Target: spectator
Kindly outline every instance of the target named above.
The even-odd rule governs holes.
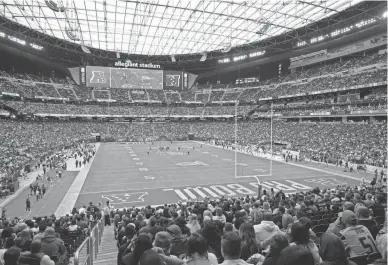
[[[320,241],[320,248],[319,252],[321,257],[323,261],[320,265],[357,265],[353,262],[348,260],[347,253],[343,244],[339,237],[330,232],[327,232],[321,236]]]
[[[213,218],[214,221],[218,220],[222,222],[224,224],[226,222],[226,218],[221,208],[217,208],[216,210],[216,214]]]
[[[15,232],[13,228],[8,225],[10,225],[8,221],[5,221],[3,224],[4,227],[1,233],[1,237],[3,241],[7,238],[10,237],[14,237],[12,236],[16,233]]]
[[[313,256],[310,251],[303,247],[301,246],[295,245],[293,246],[289,246],[283,249],[280,253],[278,260],[277,265],[302,265],[300,264],[307,265],[314,265],[315,263]]]
[[[372,196],[373,198],[372,194],[368,193],[365,195],[366,200],[364,200],[364,204],[366,207],[370,207],[374,205],[375,202],[372,200]]]
[[[282,217],[281,221],[282,223],[282,228],[285,230],[283,231],[287,231],[288,228],[294,221],[293,217],[288,213],[287,214],[284,207],[279,207],[279,213],[280,213]]]
[[[140,259],[138,263],[140,265],[165,265],[165,263],[158,253],[151,249],[147,249],[149,250],[144,251],[140,258]]]
[[[71,222],[71,224],[68,228],[68,230],[70,233],[74,232],[78,232],[76,231],[80,228],[77,226],[77,222],[75,218],[73,218]]]
[[[155,235],[155,239],[153,243],[154,249],[156,251],[160,254],[166,265],[178,265],[185,264],[183,260],[177,258],[176,256],[170,255],[171,245],[172,247],[171,237],[167,232],[161,231],[163,232],[159,232]]]
[[[269,252],[266,256],[262,265],[275,265],[279,264],[277,262],[280,256],[281,251],[285,248],[289,246],[288,238],[284,235],[279,233],[271,237],[270,244]]]
[[[361,225],[357,225],[357,217],[352,211],[346,210],[342,214],[342,220],[346,228],[340,232],[340,237],[343,242],[346,249],[350,257],[360,256],[373,253],[373,252],[377,252],[376,244],[370,232],[365,226]]]
[[[388,219],[387,221],[388,213],[386,213],[386,218],[383,227],[379,232],[376,238],[376,242],[377,248],[382,257],[382,258],[377,260],[372,264],[375,265],[383,265],[387,264],[387,225]]]
[[[327,231],[327,232],[331,232],[337,235],[339,235],[341,231],[345,228],[345,225],[342,220],[342,212],[338,214],[338,217],[335,222],[331,223],[328,228]]]
[[[9,237],[5,239],[5,244],[4,249],[0,249],[0,265],[4,265],[4,253],[10,248],[15,246],[15,242],[13,238],[11,237]]]
[[[262,249],[266,249],[268,245],[269,241],[268,241],[272,236],[276,234],[281,233],[281,231],[278,226],[274,224],[273,219],[273,217],[271,213],[267,211],[268,212],[264,212],[262,222],[259,224],[254,226],[255,235],[256,241],[258,244],[262,244]],[[263,244],[266,240],[267,244]]]
[[[54,230],[55,232],[57,237],[60,238],[60,234],[61,235],[65,234],[66,229],[62,226],[60,220],[56,220],[54,224]],[[44,237],[44,232],[46,231],[43,231],[42,234],[42,238],[40,240]],[[39,234],[37,234],[35,235],[33,240],[35,240],[35,237]]]
[[[254,204],[254,208],[251,212],[250,214],[252,218],[254,224],[259,224],[262,220],[263,213],[262,212],[259,208],[259,202],[255,202]]]
[[[292,244],[291,242],[290,246],[296,245],[304,248],[308,250],[311,254],[313,256],[315,265],[317,265],[322,261],[319,255],[319,251],[317,247],[314,242],[310,239],[309,232],[309,228],[307,227],[303,224],[299,222],[295,222],[297,223],[292,224],[291,231],[291,238]]]
[[[19,248],[15,247],[12,247],[5,251],[4,256],[4,265],[18,265],[18,261],[21,254],[21,250]]]
[[[195,233],[201,229],[201,227],[198,222],[197,217],[197,215],[195,214],[191,214],[189,218],[189,222],[186,226],[190,229],[190,233],[192,234]]]
[[[109,225],[109,227],[111,223],[110,220],[110,214],[111,208],[110,203],[108,200],[106,203],[106,206],[103,208],[105,221],[105,225]]]
[[[272,209],[271,211],[270,204],[268,202],[264,202],[263,205],[263,214],[268,213],[272,214]]]
[[[257,253],[259,253],[259,247],[255,239],[255,232],[252,224],[248,223],[244,223],[240,226],[239,233],[241,240],[242,247],[241,248],[241,259],[245,260],[245,261],[253,255]]]
[[[120,265],[121,263],[121,259],[125,251],[131,243],[133,239],[136,235],[136,231],[134,225],[135,224],[129,223],[125,228],[125,235],[122,240],[121,243],[122,244],[117,247],[119,247],[117,259],[117,265]]]
[[[33,237],[33,241],[37,240],[41,240],[44,236],[45,231],[47,227],[47,226],[45,221],[41,221],[39,224],[39,232]]]
[[[368,208],[364,206],[361,206],[356,209],[356,215],[358,220],[358,224],[367,227],[369,231],[370,231],[374,239],[376,236],[379,230],[377,222],[373,219],[371,218],[369,209]]]
[[[182,234],[182,237],[186,237],[190,236],[191,233],[189,228],[187,227],[187,223],[185,219],[184,218],[180,216],[175,219],[175,224],[178,225],[181,230]]]
[[[383,194],[377,194],[375,197],[375,202],[373,206],[371,206],[372,212],[373,210],[373,215],[377,217],[378,216],[385,216],[385,208],[383,204],[386,200]]]
[[[22,230],[24,231],[20,232],[18,238],[22,239],[21,240],[20,247],[22,252],[31,250],[30,249],[30,245],[31,247],[32,240],[30,236],[30,234],[28,230]]]
[[[206,242],[203,237],[199,234],[197,233],[193,233],[195,234],[191,235],[189,239],[188,238],[187,251],[185,261],[187,265],[217,265],[218,263],[217,257],[212,253],[208,253],[208,248]]]
[[[123,256],[121,260],[124,265],[138,265],[139,262],[144,252],[152,248],[152,242],[148,234],[139,234],[138,238],[136,239],[134,243],[134,247],[133,251]]]
[[[172,239],[172,245],[170,253],[175,256],[181,259],[185,256],[185,254],[187,251],[187,238],[183,238],[181,230],[176,224],[172,225],[167,228],[167,232],[171,235]]]
[[[49,227],[47,227],[44,236],[41,241],[41,244],[42,250],[44,254],[49,256],[51,259],[55,259],[59,261],[63,261],[65,259],[66,253],[66,248],[65,250],[64,242],[60,239],[55,237],[55,232],[53,228]]]
[[[55,262],[51,260],[49,256],[46,255],[41,252],[41,242],[40,240],[36,240],[31,243],[31,250],[21,254],[19,259],[19,263],[24,264],[38,264],[38,261],[40,265],[53,265],[56,263]]]
[[[233,232],[226,232],[222,238],[221,243],[221,251],[223,258],[224,256],[224,261],[221,265],[229,265],[233,264],[244,265],[249,265],[244,260],[240,259],[241,249],[242,246],[241,239],[237,233]]]
[[[154,247],[162,248],[164,255],[173,257],[177,257],[172,255],[171,256],[170,251],[172,246],[171,235],[167,232],[161,231],[156,234],[155,237],[153,244]]]
[[[208,248],[208,252],[212,253],[216,256],[219,263],[223,262],[223,258],[221,254],[221,238],[222,230],[212,222],[208,224],[204,225],[203,229],[199,230],[198,233],[201,234],[203,238],[204,238]]]

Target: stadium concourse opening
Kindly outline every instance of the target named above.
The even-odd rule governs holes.
[[[0,265],[217,265],[381,265],[387,263],[387,1],[337,0],[282,1],[138,0],[87,0],[67,1],[45,0],[1,0],[0,13]]]

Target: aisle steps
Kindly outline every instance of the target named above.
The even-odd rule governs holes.
[[[118,251],[117,246],[117,242],[114,238],[114,236],[113,225],[111,226],[105,226],[103,233],[102,240],[101,238],[101,243],[99,246],[99,250],[97,255],[97,259],[93,260],[93,265],[117,265],[117,257]]]

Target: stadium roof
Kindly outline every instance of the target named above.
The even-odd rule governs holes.
[[[0,9],[0,15],[31,28],[58,38],[100,49],[131,54],[156,55],[171,55],[197,53],[218,50],[228,50],[229,48],[269,38],[318,21],[359,3],[362,0],[312,0],[298,1],[258,0],[236,1],[196,0],[154,0],[150,1],[90,0],[60,0],[56,1],[40,0],[3,0]]]

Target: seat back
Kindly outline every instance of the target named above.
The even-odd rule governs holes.
[[[368,255],[364,255],[362,256],[358,256],[349,258],[349,260],[353,261],[354,262],[358,265],[368,265]]]

